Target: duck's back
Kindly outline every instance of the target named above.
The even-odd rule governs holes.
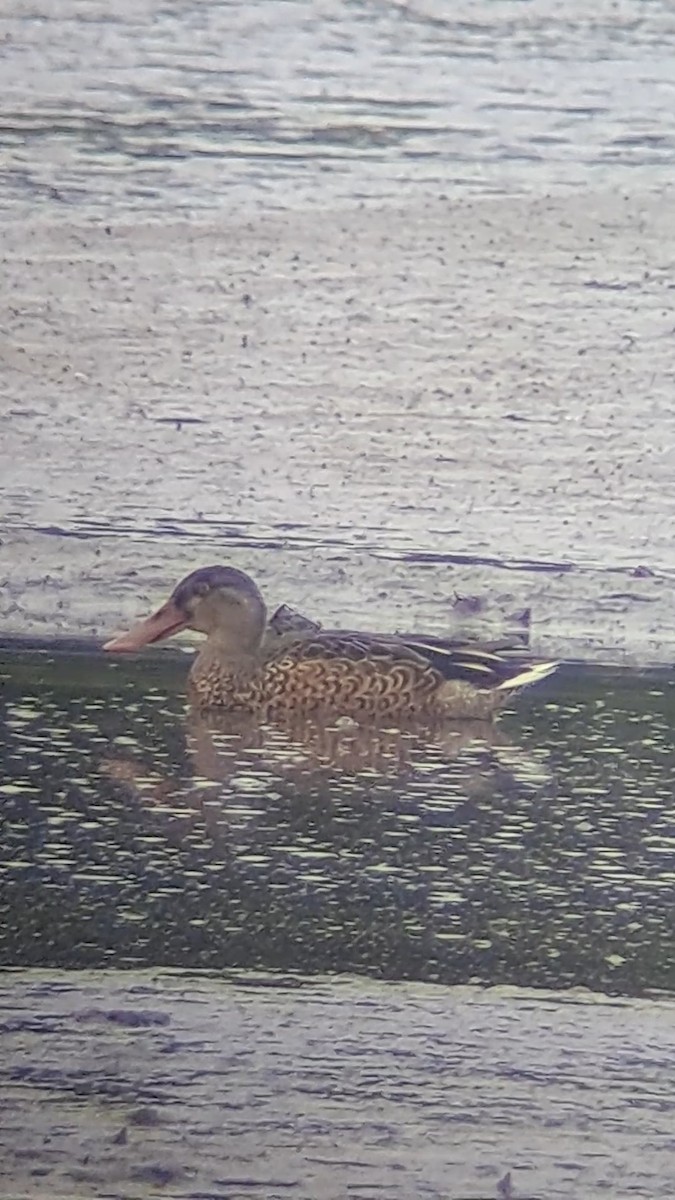
[[[325,632],[302,639],[267,660],[263,669],[261,682],[265,706],[281,709],[323,709],[345,715],[381,715],[428,710],[430,700],[442,679],[425,658],[407,648],[359,634]]]
[[[347,715],[372,715],[431,714],[484,719],[492,714],[508,700],[509,691],[522,686],[548,672],[553,667],[523,662],[522,655],[507,655],[469,644],[458,644],[436,638],[430,640],[327,631],[308,635],[266,661],[260,682],[262,703],[271,708],[306,709],[322,708]]]
[[[224,663],[201,655],[193,670],[192,683],[198,702],[207,707],[239,708],[270,713],[323,710],[330,714],[360,717],[420,715],[486,719],[507,701],[509,693],[553,670],[551,664],[523,664],[522,655],[510,656],[486,648],[434,639],[402,638],[336,631],[309,631],[290,640],[266,641],[259,661],[245,669],[228,669]]]

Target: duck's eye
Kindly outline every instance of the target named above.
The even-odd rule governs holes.
[[[208,583],[204,582],[199,582],[194,585],[194,594],[199,597],[203,597],[207,595],[210,591],[210,587]]]

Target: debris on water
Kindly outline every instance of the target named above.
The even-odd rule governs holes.
[[[184,425],[190,425],[203,424],[207,423],[206,419],[192,415],[187,415],[182,413],[178,413],[174,415],[157,416],[152,418],[153,422],[159,424],[169,424],[174,425],[179,429]]]
[[[155,1163],[145,1165],[135,1169],[131,1173],[133,1179],[138,1182],[142,1183],[146,1183],[154,1187],[164,1187],[171,1183],[175,1183],[185,1172],[172,1168],[163,1164]]]
[[[103,1021],[130,1027],[137,1027],[164,1026],[170,1024],[170,1017],[168,1013],[148,1010],[102,1009],[91,1007],[77,1013],[75,1019],[82,1022],[87,1021]]]
[[[531,625],[531,608],[528,607],[518,610],[511,614],[510,619],[513,622],[528,627]]]
[[[498,1181],[497,1188],[501,1200],[514,1200],[514,1196],[512,1184],[512,1178],[510,1170]]]
[[[161,1116],[158,1109],[148,1106],[144,1106],[132,1111],[129,1115],[129,1123],[139,1127],[150,1128],[161,1124]]]
[[[486,601],[481,597],[474,595],[465,595],[455,592],[452,606],[454,610],[463,613],[469,613],[473,614],[481,612],[485,607]]]

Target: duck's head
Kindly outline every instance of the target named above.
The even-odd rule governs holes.
[[[244,573],[232,567],[212,566],[195,570],[179,583],[166,603],[155,612],[137,623],[129,630],[105,643],[103,650],[115,652],[134,651],[188,629],[202,632],[215,642],[221,643],[228,653],[239,654],[253,653],[259,646],[265,629],[266,611],[262,597],[255,583]]]

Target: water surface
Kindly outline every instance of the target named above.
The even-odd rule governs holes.
[[[278,3],[37,1],[0,6],[3,410],[0,486],[0,622],[7,633],[102,635],[156,601],[189,568],[224,559],[253,572],[269,595],[342,623],[372,611],[383,626],[446,632],[454,592],[478,594],[505,614],[531,607],[538,650],[672,663],[672,278],[675,19],[667,0],[553,4],[548,0]],[[175,659],[123,665],[84,657],[3,653],[0,740],[0,949],[3,1031],[0,1191],[60,1195],[293,1196],[360,1199],[492,1195],[510,1165],[517,1196],[671,1196],[672,1003],[650,997],[673,984],[673,675],[570,670],[527,698],[497,729],[353,733],[322,727],[214,729],[187,721]],[[581,998],[574,983],[650,1000]],[[522,995],[482,984],[534,984]]]
[[[577,189],[591,179],[629,182],[636,168],[665,178],[672,168],[675,137],[673,52],[675,21],[668,3],[597,3],[590,18],[585,5],[538,2],[386,3],[331,0],[318,6],[295,2],[121,2],[112,11],[95,0],[54,6],[44,1],[1,16],[4,111],[0,127],[5,156],[0,203],[13,214],[36,202],[48,211],[73,206],[100,210],[110,203],[130,208],[279,208],[462,191],[499,192],[551,185]]]
[[[675,699],[672,674],[569,669],[521,699],[518,708],[495,726],[466,723],[438,730],[346,729],[308,720],[286,728],[228,721],[210,724],[186,713],[182,693],[184,662],[161,656],[124,664],[90,657],[3,653],[2,906],[0,951],[3,964],[42,966],[131,966],[232,967],[355,973],[391,979],[565,987],[578,984],[628,995],[675,985],[674,754],[672,739]]]
[[[281,2],[124,0],[112,8],[96,0],[0,6],[2,274],[0,278],[5,396],[0,491],[0,627],[11,633],[99,634],[186,571],[223,557],[254,573],[267,591],[343,622],[374,605],[393,629],[404,612],[441,633],[453,590],[503,599],[506,610],[532,606],[549,654],[609,658],[619,646],[641,662],[672,662],[673,523],[672,278],[675,19],[665,0],[554,4],[547,0]]]

